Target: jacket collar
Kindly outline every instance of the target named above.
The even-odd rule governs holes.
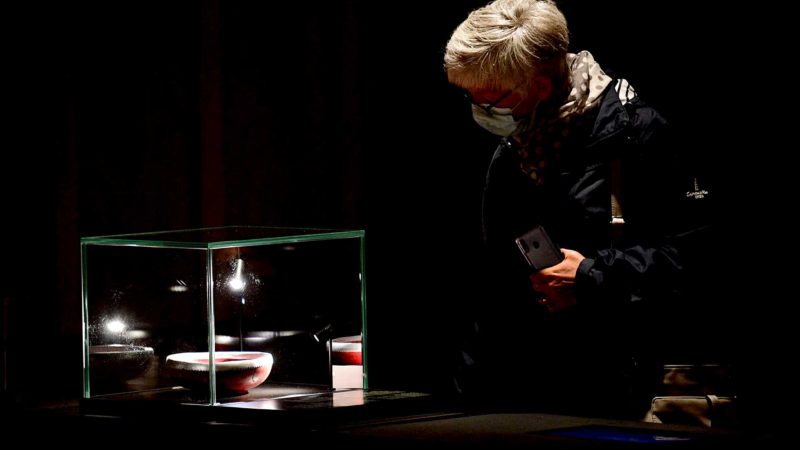
[[[607,87],[598,111],[588,147],[590,147],[601,141],[626,129],[631,124],[631,119],[625,107],[622,103],[615,88],[616,83],[612,83]]]

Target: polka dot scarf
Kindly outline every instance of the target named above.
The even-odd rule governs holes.
[[[598,107],[604,90],[612,80],[605,74],[589,52],[583,51],[577,54],[568,54],[567,61],[569,72],[568,80],[570,91],[564,103],[551,113],[542,111],[536,115],[526,131],[515,137],[519,144],[518,151],[521,158],[520,169],[538,185],[543,184],[551,167],[558,162],[560,152],[567,147],[576,145],[589,134],[593,115],[587,113]]]

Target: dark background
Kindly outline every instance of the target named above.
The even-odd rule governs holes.
[[[224,225],[354,228],[366,230],[371,380],[372,386],[444,391],[465,305],[472,301],[476,251],[480,244],[480,198],[485,169],[497,140],[472,123],[469,109],[447,83],[442,67],[443,49],[454,27],[484,1],[406,2],[329,1],[323,2],[231,2],[197,1],[98,3],[68,2],[46,6],[12,6],[7,15],[6,94],[8,135],[2,157],[2,287],[7,354],[6,397],[24,405],[81,395],[79,237]],[[713,6],[686,7],[672,1],[561,1],[572,32],[571,51],[590,50],[602,66],[626,77],[646,100],[664,113],[681,135],[694,136],[685,149],[708,174],[708,186],[719,199],[726,195],[713,170],[726,147],[730,127],[736,127],[737,81],[727,75],[732,38],[726,13]],[[708,115],[708,104],[719,109]]]

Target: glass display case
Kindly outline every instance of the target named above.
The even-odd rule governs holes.
[[[280,404],[279,399],[367,389],[366,328],[366,309],[363,230],[347,231],[253,227],[223,227],[217,228],[81,238],[82,275],[84,399],[154,399],[194,404],[265,408]]]

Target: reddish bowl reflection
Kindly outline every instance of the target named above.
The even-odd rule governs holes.
[[[356,336],[351,336],[336,338],[331,341],[331,363],[337,365],[362,365],[362,348],[361,335]]]

